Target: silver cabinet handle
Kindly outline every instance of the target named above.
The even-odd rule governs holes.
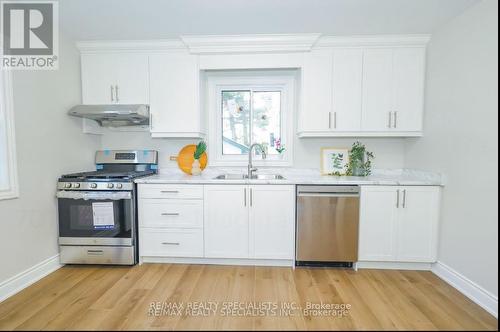
[[[162,242],[162,245],[173,245],[177,246],[181,244],[178,242]]]
[[[251,187],[250,189],[250,205],[252,208],[253,204],[253,191]]]
[[[244,188],[244,205],[246,208],[247,204],[247,190],[248,189]]]
[[[114,99],[114,88],[111,84],[110,89],[110,94],[111,100],[113,103]]]
[[[119,89],[118,85],[115,85],[115,92],[116,102],[119,102],[119,92],[118,94]]]
[[[394,113],[394,128],[397,128],[398,126],[398,113],[396,110]]]
[[[179,193],[179,191],[173,190],[163,190],[159,192],[163,193]]]
[[[388,128],[392,128],[392,112],[389,112],[389,115]]]
[[[332,115],[330,111],[328,114],[328,126],[330,130],[331,128],[331,121]]]
[[[407,204],[406,205],[407,201],[406,203],[407,199],[407,190],[405,190],[407,189],[403,190],[403,203],[402,207],[405,208],[406,208]]]
[[[178,216],[181,214],[179,213],[161,213],[162,216]]]
[[[334,112],[334,129],[337,129],[337,112]]]
[[[400,192],[401,192],[398,188],[397,193],[397,197],[396,208],[399,208],[400,206]]]
[[[87,250],[87,254],[90,255],[95,255],[93,256],[102,255],[104,254],[103,250]]]

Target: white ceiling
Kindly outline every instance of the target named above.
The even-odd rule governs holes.
[[[175,37],[184,34],[221,34],[298,33],[317,32],[333,35],[430,33],[438,27],[480,1],[478,0],[61,0],[60,5],[60,14],[61,30],[74,40],[133,39],[157,39]]]

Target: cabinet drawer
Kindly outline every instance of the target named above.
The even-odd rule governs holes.
[[[168,230],[162,229],[152,229],[142,228],[139,230],[140,236],[140,256],[169,257],[203,257],[203,231],[194,229],[193,230],[177,229]]]
[[[168,199],[164,200],[160,199],[141,199],[139,202],[139,223],[141,227],[180,228],[203,228],[203,200],[190,200]]]
[[[203,186],[187,185],[179,185],[145,184],[141,184],[139,187],[139,198],[167,199],[203,199]]]

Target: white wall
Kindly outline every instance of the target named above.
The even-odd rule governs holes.
[[[418,140],[409,140],[406,153],[407,166],[441,172],[447,177],[447,184],[444,189],[439,260],[498,297],[498,2],[494,0],[485,0],[438,30],[433,36],[428,51],[428,71],[425,128],[425,138]]]
[[[2,229],[0,233],[0,283],[57,254],[57,209],[55,196],[57,179],[61,174],[93,168],[94,151],[99,147],[100,138],[81,134],[81,120],[71,118],[65,114],[70,107],[80,102],[79,56],[73,44],[61,37],[60,46],[60,69],[56,71],[19,71],[13,73],[14,107],[20,198],[11,200],[0,201],[0,222]]]

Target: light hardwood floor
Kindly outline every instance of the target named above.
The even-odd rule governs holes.
[[[499,330],[497,320],[430,272],[363,270],[356,272],[347,270],[329,269],[284,268],[146,264],[132,268],[120,267],[94,267],[66,266],[0,304],[0,329],[5,330],[181,330],[212,330],[216,329],[233,330],[330,330],[334,329],[389,330]],[[195,316],[184,311],[182,316],[167,315],[165,311],[151,315],[151,303],[184,303],[184,310],[188,304],[205,301],[218,302],[217,315]],[[248,310],[252,305],[265,311],[264,302],[281,306],[283,302],[299,304],[302,308],[291,312],[269,311],[267,316],[254,311],[254,315],[223,316],[230,302],[242,302]],[[324,312],[327,316],[319,317],[303,316],[306,302],[317,303],[349,304],[351,308],[347,315],[334,317],[332,312]]]

